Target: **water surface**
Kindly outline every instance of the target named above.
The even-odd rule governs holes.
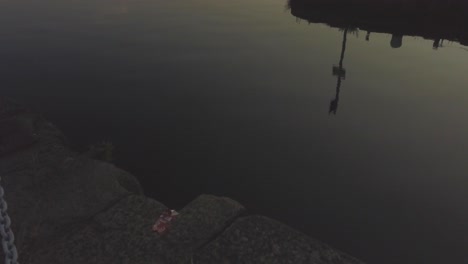
[[[2,94],[29,105],[55,123],[69,138],[77,150],[105,139],[116,146],[116,164],[138,176],[148,195],[172,207],[180,208],[201,193],[229,196],[241,202],[253,213],[259,213],[281,220],[306,233],[370,263],[392,264],[407,263],[463,263],[468,261],[465,252],[468,242],[467,184],[468,119],[468,53],[465,46],[447,41],[435,51],[432,40],[405,36],[400,49],[391,48],[392,35],[373,32],[368,42],[363,31],[347,32],[343,64],[347,77],[341,81],[337,114],[329,113],[331,101],[336,97],[337,76],[332,74],[332,68],[340,63],[344,31],[321,24],[310,24],[291,15],[284,0],[235,1],[193,0],[164,1],[158,0],[99,0],[22,0],[0,2],[0,62]]]

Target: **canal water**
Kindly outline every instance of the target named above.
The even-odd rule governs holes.
[[[107,140],[115,146],[114,163],[139,177],[147,195],[178,209],[201,193],[229,196],[243,203],[251,213],[270,216],[369,263],[390,264],[413,263],[467,263],[468,229],[468,161],[468,48],[455,42],[445,41],[436,50],[432,40],[408,36],[396,41],[390,34],[372,33],[366,41],[366,31],[333,28],[323,24],[313,24],[293,16],[284,0],[179,0],[175,1],[149,0],[0,0],[0,66],[1,93],[29,106],[56,124],[67,136],[75,149],[84,150],[88,145]]]

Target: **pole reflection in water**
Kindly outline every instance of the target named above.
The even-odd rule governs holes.
[[[333,67],[333,71],[332,72],[333,76],[337,76],[337,81],[335,97],[330,103],[329,110],[329,114],[333,114],[336,115],[338,107],[341,84],[342,80],[344,80],[346,76],[346,71],[343,66],[344,56],[346,48],[346,44],[347,38],[348,28],[343,29],[343,38],[342,47],[339,64],[338,66],[334,65]]]

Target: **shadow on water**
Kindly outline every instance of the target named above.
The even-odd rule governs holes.
[[[432,47],[436,50],[443,46],[444,41],[456,42],[468,47],[468,34],[465,30],[465,26],[468,22],[468,1],[462,0],[384,0],[380,1],[364,0],[349,1],[341,0],[288,0],[288,7],[292,15],[299,19],[305,20],[311,23],[322,23],[334,28],[339,28],[343,33],[342,47],[339,64],[333,66],[332,73],[337,79],[335,98],[330,102],[329,113],[336,115],[338,108],[341,85],[346,76],[346,70],[343,65],[346,50],[347,34],[351,33],[356,34],[359,30],[366,31],[365,41],[370,41],[372,33],[386,33],[392,36],[389,44],[391,48],[399,48],[403,46],[403,36],[415,36],[434,41]]]

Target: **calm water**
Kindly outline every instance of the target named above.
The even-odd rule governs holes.
[[[284,0],[179,0],[175,1],[147,0],[51,0],[9,1],[1,0],[0,5],[0,46],[1,94],[32,106],[60,127],[77,149],[102,140],[112,141],[116,148],[116,164],[137,175],[148,195],[178,209],[202,192],[233,197],[253,212],[279,219],[308,234],[370,263],[390,264],[413,263],[467,263],[468,229],[467,193],[468,181],[468,97],[468,49],[456,43],[445,42],[442,48],[434,51],[432,41],[414,37],[404,37],[402,48],[390,48],[391,35],[374,33],[367,42],[363,32],[348,34],[343,66],[346,70],[346,79],[342,80],[337,115],[329,114],[330,102],[335,98],[337,79],[332,73],[332,66],[339,64],[344,32],[321,24],[309,24],[292,16]]]

